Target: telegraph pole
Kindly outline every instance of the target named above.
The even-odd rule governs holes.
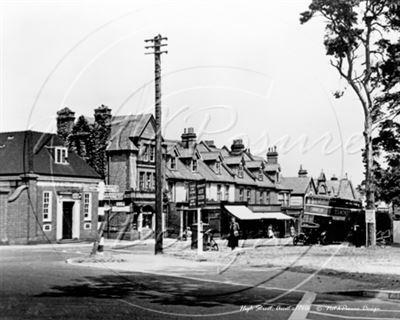
[[[161,128],[161,54],[168,52],[166,51],[162,51],[161,47],[168,45],[161,42],[168,39],[159,34],[153,38],[145,40],[146,43],[149,42],[153,44],[145,47],[145,49],[152,49],[155,51],[146,53],[147,54],[154,54],[155,62],[155,109],[156,131],[155,162],[156,169],[155,176],[156,181],[155,182],[156,193],[155,202],[155,212],[156,216],[155,223],[155,254],[163,254],[163,232],[162,228],[163,202],[163,188],[162,165],[162,146],[161,139],[162,141]]]

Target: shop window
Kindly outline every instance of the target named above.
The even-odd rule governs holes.
[[[67,164],[68,152],[67,148],[63,147],[56,147],[55,150],[55,163],[60,164]]]
[[[51,221],[52,219],[52,193],[48,191],[44,191],[46,192],[43,192],[42,209],[43,217],[43,221]]]
[[[314,221],[314,216],[305,214],[304,216],[303,214],[303,222],[308,223],[313,223]]]
[[[84,220],[88,220],[90,221],[92,217],[91,212],[91,194],[89,193],[84,193]]]

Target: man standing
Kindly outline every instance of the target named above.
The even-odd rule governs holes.
[[[239,232],[240,228],[238,223],[236,222],[236,218],[232,216],[229,230],[228,243],[228,247],[229,247],[233,250],[238,246]]]

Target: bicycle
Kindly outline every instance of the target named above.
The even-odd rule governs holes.
[[[205,242],[206,246],[206,250],[217,251],[219,251],[219,248],[217,243],[214,239],[212,229],[208,229],[208,230],[204,232],[205,237],[207,237]]]

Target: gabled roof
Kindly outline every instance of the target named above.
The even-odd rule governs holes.
[[[250,161],[246,161],[245,163],[245,166],[249,169],[258,169],[262,167],[263,167],[264,164],[262,160],[254,160]]]
[[[254,186],[258,184],[254,180],[253,176],[249,170],[245,167],[243,169],[243,176],[241,179],[238,175],[234,176],[237,178],[235,180],[237,184],[241,185],[250,185]]]
[[[239,156],[234,156],[224,157],[224,160],[227,165],[238,165],[243,161],[243,157],[241,155]]]
[[[163,144],[166,148],[166,154],[168,155],[175,156],[177,151],[177,145],[178,141],[175,140],[165,139]]]
[[[330,196],[333,196],[345,199],[356,200],[358,200],[357,195],[352,185],[351,181],[345,178],[343,178],[339,180],[327,180],[326,183],[327,187],[327,191]]]
[[[32,131],[20,131],[16,132],[8,132],[0,133],[0,175],[18,175],[31,172],[35,174],[44,175],[95,178],[100,178],[98,174],[81,158],[73,152],[68,151],[68,164],[56,164],[54,160],[54,147],[64,147],[64,141],[55,134]]]
[[[154,121],[154,118],[152,114],[137,114],[139,115],[117,116],[112,118],[110,139],[107,151],[134,150],[138,150],[136,146],[132,143],[131,138],[138,137],[142,134],[147,125],[150,121]]]
[[[204,141],[200,141],[196,146],[197,149],[200,153],[205,152],[211,152],[213,151],[212,148],[207,145]]]
[[[197,172],[193,172],[188,168],[185,165],[179,158],[177,159],[176,160],[176,169],[173,170],[168,167],[170,166],[165,166],[165,175],[167,179],[185,180],[189,180],[193,181],[202,180],[203,178],[201,174]]]
[[[263,179],[262,181],[258,179],[258,176],[256,176],[256,182],[257,186],[262,187],[271,188],[275,188],[275,184],[274,183],[267,175],[263,173]]]
[[[176,150],[178,151],[180,159],[181,158],[197,158],[201,155],[197,152],[196,148],[182,148],[179,144],[177,145],[176,146]]]
[[[325,175],[323,171],[321,171],[321,172],[317,180],[317,181],[321,181],[325,182],[327,180]]]
[[[201,156],[204,161],[217,161],[221,156],[219,152],[213,151],[215,152],[200,152]]]
[[[313,185],[313,181],[312,177],[282,177],[280,183],[283,187],[287,188],[292,190],[292,194],[306,194],[307,190],[310,185]]]
[[[209,166],[202,161],[198,161],[198,171],[206,181],[214,182],[229,183],[234,183],[235,181],[234,177],[231,174],[225,167],[226,166],[221,166],[221,173],[219,174],[215,173]]]
[[[230,156],[229,151],[229,149],[228,148],[224,146],[223,148],[219,149],[213,149],[216,150],[220,151],[223,157],[228,157]]]

